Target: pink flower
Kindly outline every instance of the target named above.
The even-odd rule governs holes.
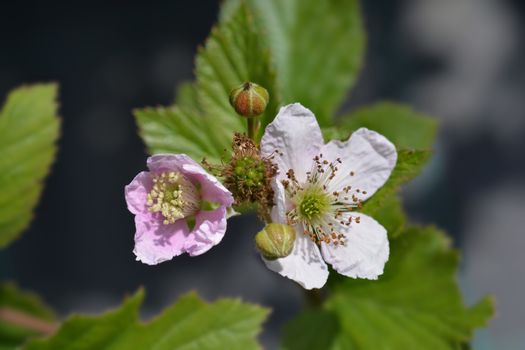
[[[128,210],[135,215],[135,222],[136,228],[134,252],[138,260],[150,265],[154,265],[165,261],[186,252],[193,257],[204,253],[222,240],[226,230],[227,209],[233,204],[233,198],[230,192],[213,176],[207,173],[200,165],[184,154],[157,154],[147,159],[147,165],[150,171],[145,171],[138,174],[129,185],[125,186],[125,194]]]

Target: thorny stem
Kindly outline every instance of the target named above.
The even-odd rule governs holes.
[[[41,319],[23,312],[10,308],[6,307],[2,307],[0,310],[0,319],[14,325],[45,335],[49,335],[54,333],[58,328],[58,324],[54,322],[46,320]]]
[[[255,138],[257,133],[260,126],[260,122],[258,117],[249,117],[248,119],[247,117],[248,127],[248,137],[254,141],[256,141],[256,139]]]

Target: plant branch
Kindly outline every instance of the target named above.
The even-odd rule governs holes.
[[[45,335],[49,335],[55,332],[58,328],[58,323],[46,320],[41,319],[23,312],[11,308],[5,307],[0,307],[0,319],[8,323],[19,326],[26,329]]]

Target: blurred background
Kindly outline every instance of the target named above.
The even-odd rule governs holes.
[[[301,291],[291,282],[266,269],[255,252],[252,232],[258,228],[253,216],[231,219],[228,233],[221,244],[199,258],[180,257],[152,268],[135,261],[132,253],[134,228],[132,215],[126,211],[122,188],[145,166],[146,155],[131,114],[132,108],[171,104],[176,84],[193,78],[193,56],[217,18],[219,1],[170,1],[130,2],[113,0],[101,2],[28,3],[11,1],[4,3],[0,15],[0,97],[20,84],[42,81],[60,81],[62,128],[59,153],[31,228],[6,251],[0,251],[0,278],[16,280],[23,288],[35,290],[63,316],[73,311],[96,313],[113,306],[142,285],[147,289],[144,317],[154,315],[184,292],[195,288],[209,301],[220,296],[236,296],[274,308],[262,340],[271,349],[278,343],[280,327],[298,311],[302,301]],[[499,311],[488,329],[478,332],[474,344],[476,349],[521,349],[525,341],[525,282],[523,268],[525,261],[525,60],[525,3],[518,0],[393,0],[362,2],[368,37],[367,60],[359,81],[342,110],[384,99],[410,103],[419,111],[435,116],[442,122],[435,155],[426,172],[403,190],[405,205],[413,222],[435,223],[450,233],[456,246],[462,249],[461,285],[469,303],[489,292],[496,296]]]

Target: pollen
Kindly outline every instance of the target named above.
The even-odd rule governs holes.
[[[151,190],[148,194],[146,203],[150,212],[155,213],[160,213],[164,219],[163,224],[172,224],[176,221],[193,215],[198,211],[200,202],[199,190],[182,174],[178,172],[163,172],[152,176],[153,186]]]

